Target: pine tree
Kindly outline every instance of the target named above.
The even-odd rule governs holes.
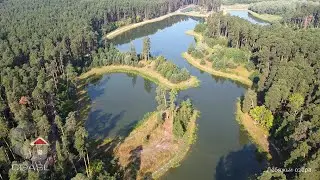
[[[136,65],[138,61],[138,58],[135,46],[134,45],[132,41],[130,44],[130,54],[131,58],[134,62]]]
[[[77,131],[76,130],[75,135],[74,146],[75,148],[78,152],[80,156],[81,157],[85,160],[84,161],[86,169],[87,176],[90,177],[91,172],[90,169],[90,164],[88,154],[86,148],[86,139],[88,136],[88,134],[84,127],[79,127]]]
[[[150,54],[151,44],[150,39],[149,37],[145,37],[143,40],[143,47],[142,54],[144,58],[144,60],[149,60]]]

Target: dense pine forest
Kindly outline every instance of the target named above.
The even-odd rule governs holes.
[[[202,31],[207,39],[213,38],[218,40],[224,37],[227,41],[228,47],[239,48],[239,49],[248,50],[252,53],[250,60],[254,65],[255,73],[253,88],[246,93],[242,102],[242,111],[250,113],[252,117],[269,130],[270,134],[269,141],[277,147],[279,151],[279,158],[274,166],[290,169],[301,168],[312,168],[312,173],[298,172],[289,173],[265,171],[259,179],[319,179],[320,157],[319,151],[320,143],[320,128],[319,124],[320,110],[320,70],[320,31],[312,26],[308,26],[300,28],[293,28],[283,25],[277,24],[270,26],[263,26],[255,25],[237,17],[219,14],[214,14],[208,19],[207,24],[201,24],[197,26],[198,31]]]
[[[79,84],[77,76],[93,67],[115,64],[129,64],[136,65],[137,57],[148,59],[150,54],[150,46],[137,56],[133,45],[129,53],[121,53],[107,40],[103,36],[119,27],[164,15],[190,4],[197,4],[209,11],[218,11],[222,2],[229,4],[240,3],[255,3],[250,6],[251,10],[260,13],[278,14],[285,18],[280,22],[269,26],[255,25],[236,17],[227,16],[217,13],[208,18],[207,23],[198,26],[198,31],[203,33],[208,43],[216,44],[220,41],[226,46],[251,52],[249,65],[255,72],[253,77],[254,85],[242,98],[242,110],[256,117],[269,129],[270,135],[269,139],[279,150],[279,158],[275,166],[294,169],[304,167],[313,169],[311,173],[298,172],[288,173],[266,171],[258,178],[263,179],[320,179],[320,88],[320,35],[319,26],[320,6],[318,0],[306,3],[296,2],[291,4],[281,1],[275,1],[264,3],[259,0],[115,0],[0,0],[0,179],[33,179],[123,179],[123,175],[117,164],[116,159],[90,151],[88,133],[84,127],[84,122],[79,113]],[[179,82],[191,76],[185,70],[181,70],[161,57],[154,61],[157,65],[156,70],[174,82]],[[32,152],[38,151],[29,144],[38,136],[48,140],[50,146],[42,148],[47,157],[46,161]],[[31,162],[42,162],[46,164],[47,171],[13,171],[12,165],[23,165],[29,166]],[[150,43],[146,37],[145,44]]]
[[[255,12],[262,14],[274,14],[279,15],[283,17],[283,22],[287,25],[294,26],[292,27],[299,28],[306,27],[306,26],[318,28],[319,27],[320,19],[319,20],[320,12],[320,2],[318,1],[312,1],[294,0],[289,2],[289,1],[278,0],[276,1],[265,1],[257,3],[254,3],[249,6],[249,9]]]
[[[75,77],[98,64],[102,65],[99,60],[94,60],[98,53],[112,57],[120,54],[107,40],[102,40],[103,35],[119,27],[133,23],[157,17],[175,11],[180,8],[193,3],[202,6],[208,10],[218,10],[220,6],[220,1],[204,0],[97,0],[0,0],[0,6],[0,133],[0,179],[70,179],[74,177],[78,179],[110,179],[121,178],[121,174],[117,168],[115,162],[110,163],[108,158],[101,159],[94,159],[88,149],[88,134],[83,126],[84,122],[78,111],[79,110],[77,88],[79,84]],[[43,149],[48,156],[47,167],[51,171],[11,171],[12,164],[23,164],[28,165],[32,161],[40,161],[41,157],[34,156],[31,152],[35,150],[28,145],[38,136],[48,140],[51,146]]]

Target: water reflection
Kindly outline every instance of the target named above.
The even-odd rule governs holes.
[[[123,51],[128,51],[130,47],[129,43],[132,39],[138,53],[142,51],[142,36],[149,36],[151,40],[151,55],[162,55],[174,63],[181,68],[187,68],[191,74],[198,77],[201,82],[199,87],[186,90],[179,93],[179,99],[190,98],[194,104],[196,108],[200,110],[201,116],[197,122],[198,124],[197,141],[192,147],[186,158],[178,168],[170,170],[162,179],[182,180],[191,179],[212,179],[216,177],[223,177],[220,172],[230,172],[233,178],[237,173],[233,170],[228,171],[232,165],[228,166],[230,160],[241,161],[248,159],[254,162],[255,153],[249,142],[247,134],[242,131],[234,116],[236,99],[243,94],[246,87],[241,84],[224,78],[213,76],[194,67],[181,57],[181,53],[187,51],[190,44],[195,42],[194,38],[185,34],[187,30],[193,29],[199,21],[183,16],[174,16],[158,23],[149,24],[130,31],[118,37],[115,41],[117,48]],[[155,84],[136,75],[112,74],[110,79],[105,83],[104,77],[97,85],[90,85],[89,94],[93,99],[92,111],[93,115],[89,116],[88,127],[92,129],[88,133],[99,134],[100,131],[104,137],[125,134],[125,130],[129,131],[136,122],[141,119],[146,112],[150,112],[156,110],[155,95]],[[256,173],[250,170],[243,172],[246,176],[250,173]],[[98,90],[99,96],[94,95]],[[215,166],[219,172],[215,173]],[[116,123],[114,117],[118,118]],[[109,132],[103,130],[105,127]],[[237,149],[242,149],[238,153]]]
[[[153,111],[156,107],[155,100],[155,84],[134,74],[115,73],[117,74],[106,74],[98,81],[89,84],[87,88],[91,101],[91,110],[88,118],[86,122],[86,127],[91,138],[102,138],[120,136],[125,136],[136,123],[138,120],[142,119],[145,113]]]
[[[156,33],[157,31],[162,30],[175,24],[182,21],[185,21],[191,18],[192,19],[197,21],[201,21],[204,19],[200,18],[190,17],[182,15],[176,15],[178,16],[173,16],[157,22],[156,23],[152,23],[146,24],[141,27],[133,29],[129,31],[125,32],[119,36],[116,37],[111,40],[110,40],[113,44],[117,45],[129,43],[130,41]],[[158,55],[162,54],[160,53],[162,52],[157,52]]]
[[[228,14],[229,12],[231,16],[237,16],[241,18],[245,19],[252,23],[262,25],[269,25],[269,23],[268,23],[256,18],[249,13],[248,11],[244,10],[228,10]]]
[[[215,175],[215,179],[220,180],[239,180],[256,179],[255,176],[260,173],[261,173],[263,168],[265,168],[267,164],[265,162],[261,162],[257,161],[256,152],[257,150],[254,145],[246,145],[241,149],[237,151],[231,152],[225,156],[221,157],[217,166],[215,170],[216,171]]]
[[[145,91],[149,93],[150,94],[153,88],[153,84],[150,80],[146,79],[144,79],[144,87]]]

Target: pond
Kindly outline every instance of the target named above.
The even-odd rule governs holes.
[[[124,51],[129,51],[131,40],[135,46],[138,53],[142,51],[142,40],[144,36],[149,36],[151,40],[151,53],[153,56],[162,55],[182,68],[188,69],[190,73],[198,78],[201,82],[199,87],[179,92],[179,99],[183,99],[190,98],[197,109],[201,111],[201,116],[198,120],[197,142],[192,146],[186,158],[182,161],[179,167],[170,170],[161,178],[170,180],[217,179],[247,179],[248,177],[260,172],[265,168],[266,164],[258,160],[256,156],[256,147],[250,141],[246,131],[242,130],[235,118],[235,104],[237,100],[245,91],[246,87],[230,80],[213,76],[207,73],[201,71],[190,65],[186,60],[181,57],[181,53],[187,51],[190,44],[195,42],[194,38],[185,34],[186,31],[193,29],[202,20],[183,16],[173,16],[162,21],[146,25],[127,32],[112,40],[119,50]],[[89,96],[92,100],[92,108],[87,121],[86,126],[91,138],[101,138],[127,135],[128,131],[135,125],[138,120],[142,119],[144,114],[156,110],[155,93],[156,85],[153,83],[140,77],[122,73],[120,74],[114,74],[104,75],[102,79],[95,83],[89,84],[88,89]]]

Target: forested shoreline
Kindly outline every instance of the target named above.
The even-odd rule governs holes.
[[[320,33],[319,29],[309,28],[303,27],[296,29],[277,24],[270,26],[263,26],[255,25],[237,17],[227,16],[220,14],[213,14],[204,25],[198,25],[205,28],[204,33],[206,37],[215,39],[226,38],[228,47],[237,48],[251,51],[250,63],[253,63],[255,71],[254,83],[252,87],[245,95],[242,101],[242,112],[250,114],[253,120],[270,132],[269,141],[273,142],[279,149],[282,157],[274,166],[285,168],[312,168],[312,173],[299,172],[291,173],[266,171],[258,178],[263,179],[279,178],[296,179],[319,179],[319,166],[320,162],[319,149],[319,132],[320,128],[319,123],[319,92],[319,83],[320,71],[319,56]]]
[[[218,1],[200,0],[104,0],[100,1],[56,0],[49,1],[45,0],[34,1],[30,0],[5,0],[0,2],[0,71],[1,75],[0,94],[0,130],[1,178],[20,179],[42,179],[46,178],[61,179],[70,179],[74,177],[82,179],[110,179],[121,178],[121,173],[116,167],[116,163],[108,163],[112,160],[108,157],[102,160],[98,159],[91,159],[91,154],[88,150],[88,135],[79,116],[79,110],[77,90],[78,83],[75,77],[97,65],[96,54],[101,54],[99,48],[106,50],[111,56],[117,54],[108,41],[101,41],[101,37],[112,30],[127,24],[138,22],[167,14],[192,3],[203,6],[208,10],[214,10],[220,8]],[[34,150],[29,145],[38,135],[48,140],[51,146],[44,151],[55,165],[49,162],[49,171],[38,172],[34,171],[9,171],[11,164],[27,164],[40,158],[29,154]]]
[[[146,37],[143,51],[139,56],[132,45],[130,52],[121,53],[107,40],[102,40],[103,35],[122,26],[161,16],[190,4],[200,5],[209,11],[219,11],[221,0],[79,0],[0,0],[0,156],[0,179],[75,179],[124,179],[124,171],[118,165],[118,160],[109,154],[101,154],[97,149],[90,151],[91,142],[79,112],[81,108],[79,103],[80,96],[77,88],[80,84],[76,77],[92,68],[110,65],[119,65],[138,66],[141,60],[152,61],[155,65],[154,70],[173,83],[185,81],[190,78],[190,74],[162,58],[152,59],[150,55],[150,42]],[[235,52],[247,51],[251,53],[250,58],[240,60],[248,60],[247,64],[249,68],[255,71],[252,77],[253,85],[244,96],[241,103],[242,111],[251,115],[253,119],[270,133],[269,139],[278,147],[282,157],[276,166],[287,168],[312,168],[312,173],[297,172],[289,173],[265,171],[259,178],[264,179],[280,178],[295,179],[320,179],[320,127],[319,123],[320,113],[320,54],[319,5],[315,3],[296,7],[293,13],[287,15],[287,11],[267,6],[260,10],[261,5],[250,7],[255,11],[286,15],[281,23],[263,27],[252,24],[242,19],[216,13],[211,16],[206,23],[198,26],[206,37],[206,43],[214,45],[219,44],[226,48],[233,48]],[[36,161],[45,164],[50,171],[20,171],[12,170],[12,165],[21,165],[28,166]],[[30,145],[39,135],[48,141],[50,145],[41,149],[47,159],[34,153],[38,150]],[[220,60],[229,60],[228,55],[223,52],[212,56],[212,60],[221,68],[235,65],[231,62],[223,65]],[[228,4],[257,2],[262,0],[225,0]],[[184,122],[179,118],[176,128],[181,132]],[[103,145],[114,146],[110,142]],[[191,51],[197,56],[199,52]]]
[[[193,36],[197,39],[197,43],[189,45],[188,51],[183,53],[182,56],[190,63],[200,69],[216,76],[219,76],[231,79],[239,82],[247,86],[251,86],[254,76],[252,72],[252,68],[253,64],[249,60],[250,52],[246,50],[239,50],[241,49],[227,47],[228,42],[226,38],[221,37],[217,38],[211,38],[205,35],[206,27],[204,24],[200,24],[192,31],[187,31],[186,34]]]
[[[320,18],[319,20],[320,8],[320,1],[317,0],[313,1],[295,0],[291,1],[279,0],[273,1],[265,1],[254,3],[249,5],[249,10],[261,14],[266,14],[279,15],[283,17],[281,23],[288,25],[295,28],[306,28],[308,27],[319,28]]]

